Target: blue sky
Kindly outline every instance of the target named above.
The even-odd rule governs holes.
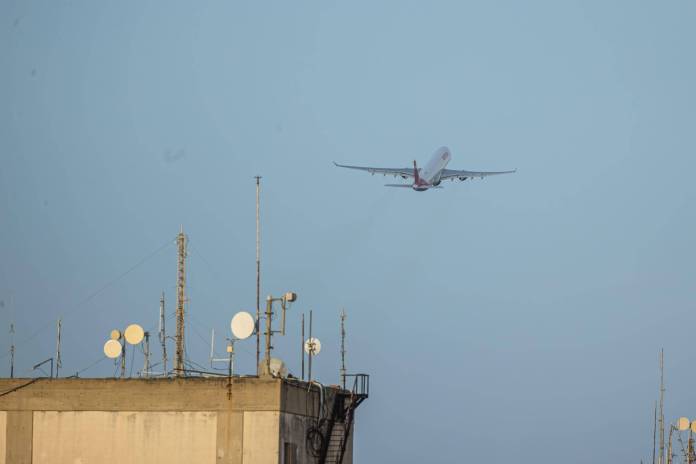
[[[651,456],[652,406],[657,393],[658,348],[666,350],[667,420],[695,415],[693,333],[696,317],[693,293],[696,119],[695,4],[691,2],[257,2],[2,2],[0,6],[0,216],[0,342],[2,375],[8,375],[9,324],[15,321],[19,375],[32,375],[31,365],[52,355],[55,319],[64,317],[64,373],[73,373],[98,361],[109,330],[135,322],[155,327],[161,290],[173,310],[176,272],[174,237],[182,223],[190,239],[188,353],[205,365],[210,328],[223,333],[233,312],[254,307],[254,174],[262,175],[263,294],[295,290],[300,295],[289,316],[290,334],[275,343],[276,353],[298,372],[299,313],[314,310],[315,331],[325,346],[315,368],[326,384],[338,381],[338,311],[348,311],[348,370],[371,373],[372,392],[357,418],[356,456],[360,462],[444,462],[471,460],[531,462],[636,462]],[[452,148],[451,168],[479,170],[519,169],[517,174],[448,185],[443,190],[421,193],[381,187],[386,179],[334,168],[331,161],[401,167],[416,159],[422,163],[442,144]],[[239,342],[239,371],[253,371],[253,342]],[[112,376],[115,366],[104,360],[81,375]],[[117,278],[147,256],[143,265]]]

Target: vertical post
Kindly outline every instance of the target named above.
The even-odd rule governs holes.
[[[150,334],[147,330],[144,334],[144,359],[145,357],[144,364],[144,377],[149,379],[150,371],[150,347],[149,340]]]
[[[653,434],[653,449],[652,464],[656,464],[656,436],[657,414],[657,401],[655,401],[654,408],[654,413]]]
[[[659,422],[660,444],[660,452],[658,460],[658,464],[664,464],[665,446],[664,416],[664,394],[665,390],[664,385],[664,349],[661,349],[660,356],[660,403]]]
[[[270,366],[271,354],[272,345],[271,347],[272,323],[272,308],[273,298],[269,295],[266,301],[266,338],[265,367],[265,374],[270,376],[271,372]]]
[[[346,354],[345,347],[345,327],[344,323],[346,318],[345,310],[343,308],[340,316],[341,326],[341,363],[340,376],[342,388],[345,390],[346,386],[346,378],[345,355]]]
[[[120,364],[121,362],[121,369],[120,378],[124,379],[125,375],[126,365],[126,344],[123,334],[119,340],[122,344],[121,357]]]
[[[670,428],[669,435],[667,453],[667,464],[672,464],[672,458],[673,460],[672,451],[672,436],[674,428],[675,427],[671,424],[670,423]]]
[[[11,341],[10,354],[11,355],[10,362],[10,378],[14,378],[14,358],[15,354],[14,335],[15,331],[14,330],[14,325],[12,322],[10,325],[10,337]]]
[[[180,376],[184,375],[184,342],[185,332],[184,328],[185,324],[185,270],[186,248],[186,237],[183,231],[182,225],[177,238],[178,250],[178,263],[177,286],[177,299],[176,322],[176,376]]]
[[[161,345],[162,356],[163,370],[163,377],[167,377],[167,359],[166,344],[165,313],[165,295],[162,291],[160,302],[160,318],[159,337]]]
[[[305,376],[305,355],[304,351],[305,335],[305,324],[304,313],[302,313],[301,338],[301,378],[304,382]]]
[[[259,375],[260,353],[260,182],[261,176],[255,176],[256,182],[256,356],[257,376]]]
[[[62,367],[61,352],[61,340],[62,320],[58,318],[57,325],[57,331],[56,354],[56,379],[59,375],[59,368]]]
[[[230,341],[227,348],[229,358],[228,361],[228,374],[230,378],[232,377],[233,369],[234,346],[234,343],[231,341]]]
[[[309,315],[309,335],[310,345],[309,343],[310,349],[308,355],[308,381],[311,382],[312,380],[312,361],[314,349],[313,345],[312,332],[312,310],[310,310]]]

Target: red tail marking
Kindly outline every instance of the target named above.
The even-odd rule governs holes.
[[[416,161],[414,159],[413,163],[414,167],[414,181],[415,185],[421,185],[421,182],[417,165]]]

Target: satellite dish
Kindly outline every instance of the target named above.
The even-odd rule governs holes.
[[[271,358],[270,364],[270,368],[271,374],[275,377],[287,378],[288,374],[288,370],[283,361],[277,358]]]
[[[688,430],[691,424],[690,423],[689,419],[685,417],[681,417],[678,421],[678,426],[679,431],[684,431]]]
[[[136,324],[131,324],[126,328],[125,333],[125,338],[128,343],[134,345],[139,344],[143,340],[144,336],[144,330],[140,325]]]
[[[311,337],[305,341],[304,348],[306,353],[310,355],[318,355],[321,350],[321,344],[320,340],[314,337]]]
[[[121,332],[118,330],[115,329],[111,331],[110,335],[110,339],[113,340],[117,340],[121,338]]]
[[[121,343],[116,340],[110,339],[104,345],[103,351],[105,355],[109,358],[113,359],[118,357],[121,353],[122,349]]]
[[[255,326],[255,322],[254,318],[250,313],[242,311],[238,313],[232,318],[231,323],[231,329],[234,336],[239,339],[246,339],[254,333]]]

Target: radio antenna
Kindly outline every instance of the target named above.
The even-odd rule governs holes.
[[[257,376],[259,375],[260,353],[260,271],[260,182],[261,176],[255,176],[256,182],[256,356]]]
[[[56,354],[56,373],[55,377],[58,378],[59,376],[59,370],[62,366],[61,353],[61,342],[62,320],[58,318],[57,325],[57,331]]]
[[[305,354],[304,350],[305,336],[305,320],[304,313],[302,313],[301,324],[301,378],[304,382],[305,376]]]
[[[342,387],[345,391],[346,385],[346,378],[345,355],[346,354],[345,347],[345,324],[346,314],[344,309],[342,309],[340,316],[341,343],[341,364],[340,375]]]
[[[659,422],[660,444],[660,454],[658,460],[658,464],[664,464],[665,448],[665,440],[664,417],[664,394],[665,390],[664,385],[664,350],[662,347],[660,354],[660,389]]]
[[[186,244],[186,237],[183,230],[183,226],[181,226],[180,231],[177,237],[178,251],[177,295],[176,326],[176,376],[184,376],[184,347],[185,325],[185,283],[186,279],[185,274]]]
[[[11,341],[10,354],[11,355],[10,360],[10,378],[14,378],[14,358],[15,354],[14,335],[15,332],[13,323],[11,323],[9,332]]]
[[[149,331],[145,331],[144,334],[144,377],[149,378],[151,369],[150,362],[150,348],[149,339],[150,335]]]
[[[161,344],[162,355],[163,371],[163,376],[166,377],[167,375],[167,358],[166,343],[165,312],[165,294],[166,293],[162,292],[160,302],[160,312],[159,335],[159,340]]]

